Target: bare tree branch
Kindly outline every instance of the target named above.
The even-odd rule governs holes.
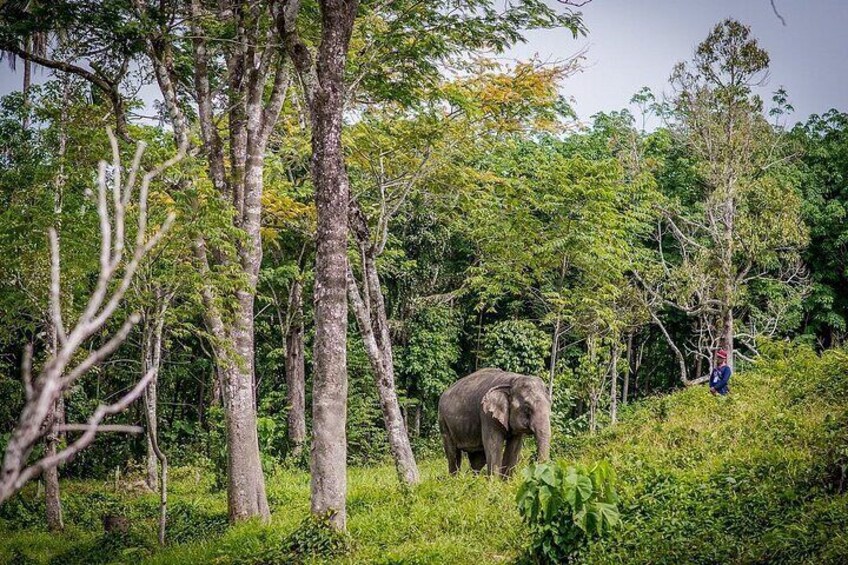
[[[74,381],[102,361],[119,346],[139,319],[137,314],[130,315],[115,335],[68,372],[69,366],[87,338],[100,331],[118,307],[143,257],[159,242],[174,220],[172,213],[148,239],[146,231],[148,188],[155,177],[184,157],[188,143],[184,140],[174,156],[143,176],[138,204],[138,232],[130,260],[115,280],[121,268],[125,241],[125,215],[139,169],[143,145],[139,144],[128,178],[128,183],[124,183],[117,140],[111,130],[107,130],[113,153],[111,188],[107,180],[105,161],[100,163],[98,178],[97,208],[100,221],[101,243],[99,276],[83,312],[73,327],[66,334],[61,319],[59,242],[55,231],[51,230],[51,273],[50,312],[61,338],[36,379],[32,379],[32,345],[26,346],[22,371],[27,400],[6,446],[0,471],[0,505],[15,494],[32,478],[67,461],[92,442],[99,431],[108,431],[100,423],[106,417],[119,413],[137,399],[156,372],[150,371],[130,390],[113,403],[99,405],[83,428],[77,427],[73,431],[83,431],[83,435],[63,450],[41,458],[28,466],[28,461],[34,447],[53,427],[50,415],[54,404]],[[113,217],[110,222],[107,189],[112,191]]]
[[[140,426],[124,425],[100,425],[94,426],[96,432],[111,432],[137,434],[143,433],[144,429]],[[80,431],[85,432],[90,430],[93,426],[90,424],[65,424],[61,425],[57,425],[54,429],[59,432],[71,432]]]
[[[775,15],[781,22],[784,27],[788,24],[784,18],[779,12],[776,6],[775,1],[776,0],[770,0],[770,3],[773,11]]]

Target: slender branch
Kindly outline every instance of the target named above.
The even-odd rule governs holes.
[[[121,433],[138,434],[143,433],[144,429],[140,426],[124,425],[99,425],[93,426],[90,424],[64,424],[62,425],[57,425],[54,429],[59,432],[73,432],[80,431],[85,432],[95,428],[95,433],[108,432]]]
[[[63,344],[67,340],[61,313],[60,290],[60,265],[58,236],[55,228],[49,228],[49,236],[51,260],[50,306],[52,321],[57,333],[57,337],[59,344]]]
[[[773,12],[775,15],[780,21],[784,27],[788,24],[787,23],[783,16],[780,14],[776,6],[775,1],[776,0],[770,0],[770,2]]]
[[[102,91],[111,101],[116,122],[116,130],[121,138],[131,144],[132,140],[128,134],[126,116],[123,99],[118,88],[117,83],[101,76],[96,73],[77,65],[63,61],[56,60],[27,51],[12,42],[4,42],[1,49],[26,60],[47,68],[75,75],[82,78]]]

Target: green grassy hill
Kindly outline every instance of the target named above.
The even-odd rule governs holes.
[[[583,436],[557,444],[560,459],[588,462],[606,458],[617,471],[623,525],[608,537],[581,548],[578,561],[595,563],[848,563],[848,496],[844,495],[848,460],[848,354],[834,350],[820,357],[805,349],[770,351],[768,360],[734,378],[731,398],[714,398],[702,386],[627,406],[619,424],[595,436]],[[296,539],[301,546],[320,548],[333,542],[300,526],[308,513],[308,474],[297,470],[281,470],[268,477],[268,491],[273,513],[272,526],[249,524],[226,528],[226,494],[214,490],[208,473],[184,467],[173,472],[169,547],[159,550],[155,544],[156,497],[127,483],[116,488],[109,482],[65,482],[63,494],[67,532],[59,537],[41,530],[43,510],[34,485],[0,511],[0,563],[287,563],[293,558],[286,548]],[[367,563],[512,563],[526,558],[527,536],[519,518],[514,500],[519,478],[503,483],[469,475],[448,478],[442,458],[434,456],[421,461],[423,484],[410,493],[402,491],[390,465],[351,469],[349,480],[350,553],[332,562]],[[106,512],[127,514],[132,524],[128,534],[102,535],[101,515]]]

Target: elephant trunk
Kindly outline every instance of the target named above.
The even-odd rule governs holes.
[[[550,423],[547,422],[535,431],[535,437],[537,445],[537,460],[540,462],[544,462],[548,461],[550,454],[551,432]]]

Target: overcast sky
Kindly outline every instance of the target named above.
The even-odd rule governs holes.
[[[773,11],[769,0],[593,0],[580,9],[589,32],[587,38],[574,41],[569,34],[559,31],[532,32],[528,43],[513,50],[512,56],[524,58],[537,54],[543,59],[568,57],[586,46],[585,71],[568,80],[564,89],[566,95],[573,98],[579,117],[585,120],[598,111],[616,110],[626,107],[631,96],[645,85],[657,93],[667,90],[667,82],[674,63],[691,58],[696,45],[705,38],[715,24],[728,17],[733,17],[752,27],[753,34],[771,56],[770,79],[762,94],[767,96],[781,86],[785,87],[796,110],[795,120],[803,120],[812,113],[822,113],[833,107],[848,112],[848,0],[775,0],[775,5],[786,22],[785,27]]]
[[[767,95],[781,86],[785,87],[796,110],[795,120],[803,120],[811,113],[822,113],[833,107],[848,112],[848,0],[773,0],[786,22],[785,27],[773,12],[769,0],[593,0],[580,9],[589,32],[588,37],[575,40],[565,31],[531,32],[528,43],[512,50],[509,56],[526,59],[536,54],[543,59],[564,59],[586,47],[585,69],[564,84],[564,94],[573,98],[579,117],[585,121],[595,112],[620,109],[626,106],[631,96],[644,85],[658,93],[667,88],[667,80],[674,63],[691,57],[695,45],[705,38],[712,26],[726,17],[733,17],[751,26],[760,43],[771,55],[771,78],[763,94]],[[4,64],[0,68],[0,96],[20,87],[20,71],[16,74]],[[45,76],[41,71],[35,80]]]

